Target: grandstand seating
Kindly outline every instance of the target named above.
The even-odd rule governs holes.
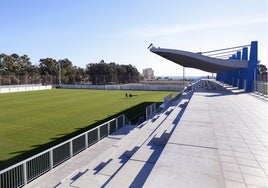
[[[160,155],[165,143],[166,143],[178,121],[185,107],[183,104],[188,101],[192,93],[188,93],[183,95],[181,98],[173,103],[167,108],[157,114],[143,125],[134,129],[126,136],[114,144],[112,148],[105,151],[101,154],[102,157],[98,156],[95,161],[90,162],[90,164],[79,171],[82,172],[87,171],[82,177],[73,182],[71,180],[63,182],[59,187],[64,187],[72,182],[72,186],[81,186],[86,185],[96,187],[106,186],[111,187],[118,185],[120,180],[120,186],[125,187],[130,186],[134,179],[137,177],[144,166],[149,169],[145,170],[145,171],[149,172]],[[138,186],[144,183],[140,179],[132,185]],[[144,174],[139,176],[145,177]],[[158,149],[151,149],[155,147]]]

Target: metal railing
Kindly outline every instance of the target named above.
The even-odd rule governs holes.
[[[164,102],[163,102],[165,109],[167,107],[172,100],[172,94],[170,94],[165,97],[164,98]]]
[[[0,188],[12,188],[21,187],[25,185],[34,179],[49,171],[58,165],[69,159],[78,153],[92,145],[125,125],[125,115],[121,115],[92,129],[70,139],[62,143],[40,153],[36,155],[18,163],[5,169],[0,172]]]
[[[255,84],[255,92],[257,92],[262,95],[268,95],[268,82],[263,82],[257,81],[259,82],[255,82],[254,86]]]
[[[156,111],[156,103],[154,103],[146,107],[146,120],[148,120]]]

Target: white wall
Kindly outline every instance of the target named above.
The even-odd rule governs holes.
[[[52,85],[43,86],[41,85],[9,85],[7,86],[0,86],[0,93],[4,93],[19,92],[30,91],[43,90],[52,89]]]

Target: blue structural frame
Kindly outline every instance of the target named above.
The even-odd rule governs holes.
[[[257,77],[258,59],[258,41],[252,41],[250,46],[250,50],[249,59],[248,58],[248,47],[244,47],[242,50],[242,55],[240,50],[234,55],[233,55],[228,59],[244,60],[248,61],[248,67],[219,73],[217,73],[216,80],[232,85],[239,88],[240,89],[245,89],[246,92],[250,92],[254,90],[254,81],[257,81]]]

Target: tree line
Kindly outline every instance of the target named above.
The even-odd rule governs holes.
[[[122,84],[130,83],[134,83],[139,82],[139,73],[137,69],[131,65],[120,65],[113,62],[109,63],[109,64],[104,62],[104,60],[102,60],[98,63],[93,63],[87,64],[86,71],[86,72],[89,76],[89,77],[92,82],[92,84],[113,84],[124,83]]]
[[[32,64],[29,57],[25,55],[20,56],[16,53],[9,55],[2,53],[0,55],[0,85],[15,84],[24,84],[34,83],[38,82],[44,84],[56,84],[60,83],[65,84],[109,84],[132,83],[139,82],[139,72],[134,66],[130,65],[120,65],[113,62],[107,63],[103,60],[97,63],[91,63],[87,64],[85,68],[74,66],[72,62],[68,58],[57,60],[50,58],[44,58],[39,60],[39,64],[37,65]]]

